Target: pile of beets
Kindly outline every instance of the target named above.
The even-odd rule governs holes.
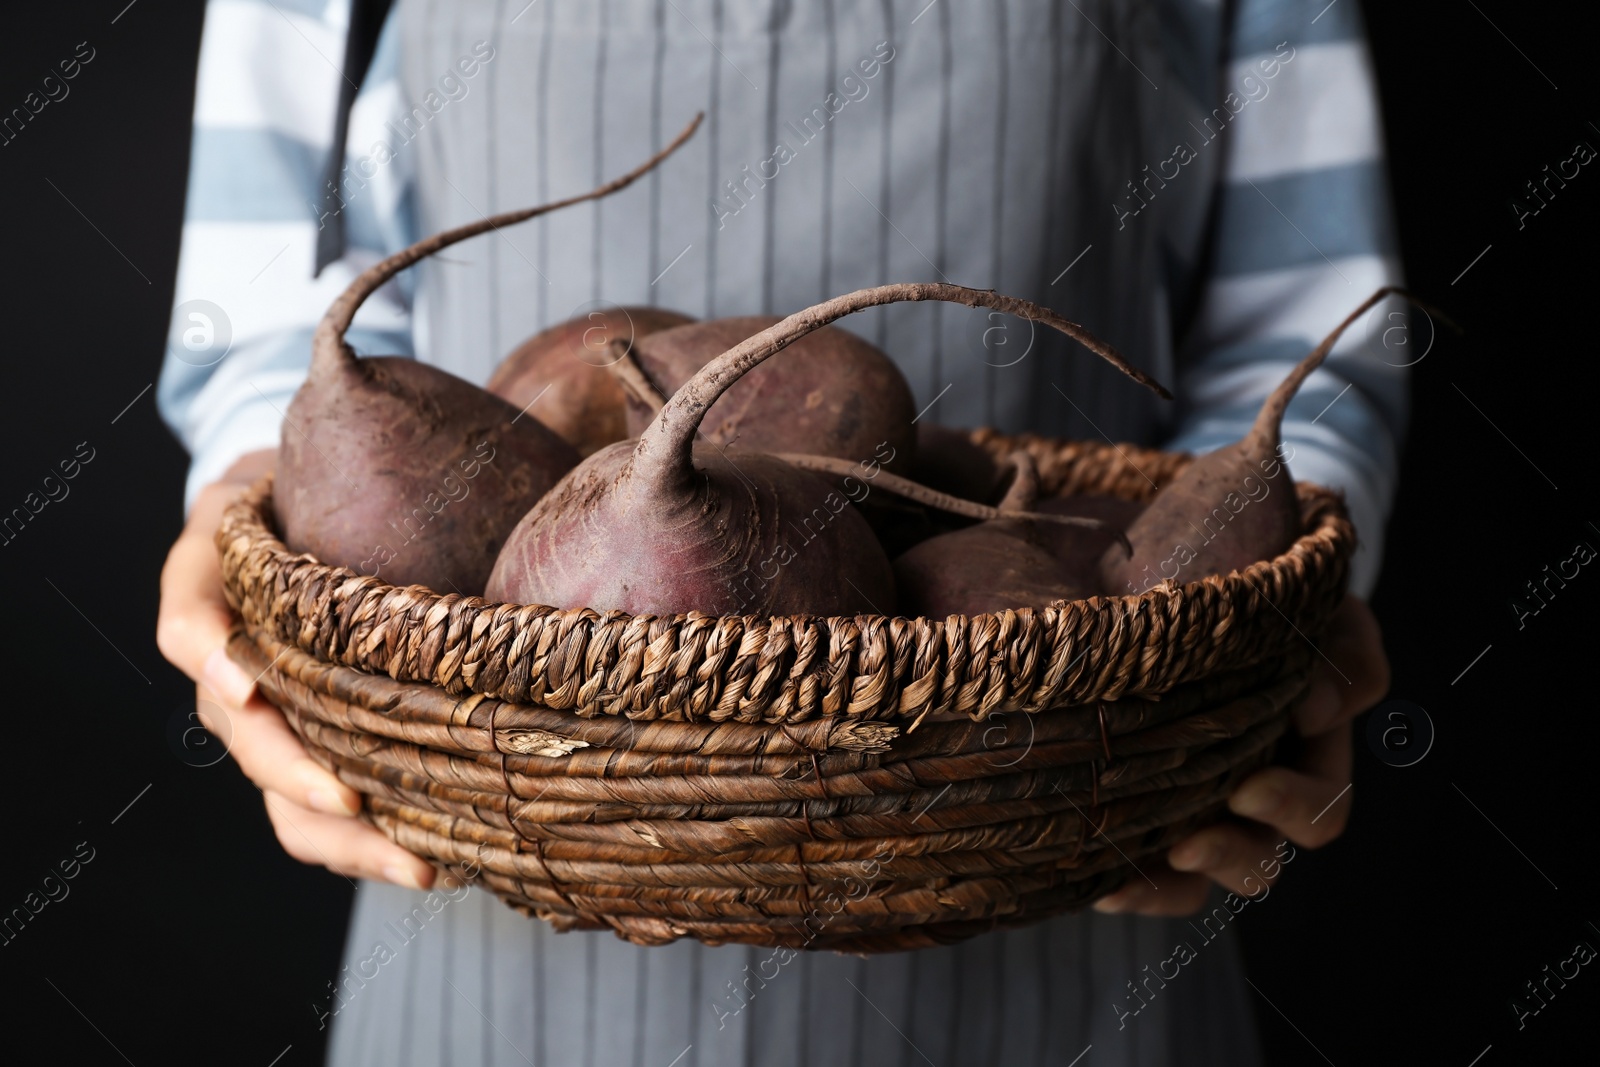
[[[315,334],[310,372],[285,419],[274,493],[279,528],[289,548],[390,581],[509,602],[649,614],[973,615],[1101,595],[1138,593],[1171,578],[1176,545],[1182,582],[1237,569],[1286,551],[1299,533],[1299,505],[1280,456],[1279,425],[1288,402],[1348,325],[1392,290],[1379,290],[1313,351],[1268,398],[1244,440],[1196,460],[1146,504],[1093,496],[1039,500],[1037,471],[1026,452],[997,462],[963,433],[918,421],[910,387],[892,360],[872,344],[829,324],[863,308],[899,301],[943,300],[1003,311],[1054,327],[1163,397],[1166,391],[1080,327],[1029,301],[946,284],[890,284],[839,296],[781,319],[750,317],[698,321],[657,308],[619,308],[554,326],[513,350],[484,389],[407,357],[359,358],[343,338],[359,304],[397,272],[458,240],[623,188],[658,164],[694,132],[698,118],[671,145],[635,171],[577,198],[482,220],[429,238],[367,270],[334,302]],[[1201,541],[1195,534],[1220,508],[1227,535]],[[396,551],[395,530],[420,532]]]

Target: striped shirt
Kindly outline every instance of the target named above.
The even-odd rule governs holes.
[[[893,306],[843,320],[899,361],[929,419],[1204,450],[1241,438],[1265,393],[1361,298],[1398,275],[1370,62],[1355,3],[1260,0],[596,0],[400,0],[351,114],[339,201],[347,255],[313,278],[323,164],[333,123],[347,13],[343,0],[211,0],[203,39],[176,312],[159,394],[162,412],[193,454],[188,498],[246,451],[275,445],[283,412],[305,373],[313,324],[357,271],[421,235],[497,211],[580,192],[632,166],[705,109],[702,134],[643,182],[608,200],[472,240],[398,277],[361,310],[349,339],[359,352],[409,354],[478,382],[526,335],[600,304],[659,304],[699,316],[789,312],[838,292],[890,281],[943,280],[1009,292],[1061,309],[1176,389],[1178,404],[1164,405],[1057,339],[962,307]],[[762,957],[744,949],[639,949],[598,933],[557,936],[475,892],[444,909],[415,940],[394,930],[424,896],[363,886],[345,956],[382,974],[333,1011],[335,1062],[489,1062],[685,1064],[1066,1063],[1093,1044],[1091,1063],[1166,1064],[1205,1043],[1203,1062],[1254,1062],[1253,1041],[1233,947],[1201,948],[1201,970],[1166,989],[1145,984],[1188,923],[1084,914],[942,950],[856,961],[804,954],[794,974],[729,1018],[728,985]],[[1383,306],[1351,332],[1291,406],[1284,429],[1293,476],[1342,489],[1363,540],[1351,584],[1363,593],[1373,585],[1405,420],[1404,322]],[[393,962],[369,962],[380,941]]]

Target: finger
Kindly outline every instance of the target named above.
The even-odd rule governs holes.
[[[200,681],[216,651],[223,647],[234,619],[224,594],[215,536],[225,509],[263,472],[272,467],[274,452],[262,451],[242,455],[220,481],[204,487],[197,495],[182,532],[169,551],[161,573],[160,586],[161,597],[157,623],[157,643],[163,655],[192,679]],[[213,666],[218,684],[238,690],[243,688],[228,666]],[[246,693],[236,691],[234,703],[242,702]]]
[[[211,651],[204,663],[200,678],[201,687],[208,690],[222,701],[225,706],[232,708],[243,708],[255,695],[257,678],[246,673],[228,654],[224,645]]]
[[[281,713],[259,697],[251,697],[237,707],[227,707],[209,700],[207,691],[202,687],[197,705],[202,724],[219,738],[247,777],[263,790],[282,795],[298,807],[346,817],[359,813],[360,795],[311,759]]]
[[[1209,891],[1210,881],[1203,875],[1175,871],[1161,858],[1140,862],[1134,875],[1119,889],[1094,903],[1094,909],[1107,914],[1136,914],[1154,916],[1181,916],[1195,913],[1202,907]]]
[[[1266,827],[1223,823],[1207,827],[1181,842],[1170,851],[1167,858],[1173,868],[1202,875],[1238,895],[1259,899],[1260,894],[1281,875],[1280,835]]]
[[[1322,654],[1313,670],[1312,690],[1294,713],[1295,725],[1302,735],[1311,736],[1328,731],[1376,705],[1389,690],[1390,669],[1383,647],[1381,630],[1375,616],[1362,598],[1348,595],[1336,612],[1328,633],[1321,641],[1319,649]]]
[[[1326,732],[1339,724],[1345,706],[1344,691],[1347,687],[1327,664],[1319,661],[1313,668],[1310,684],[1305,697],[1292,711],[1292,721],[1297,732],[1304,737],[1315,736]]]
[[[385,881],[415,889],[425,889],[433,884],[435,871],[429,864],[389,841],[382,833],[355,819],[329,815],[305,809],[278,793],[267,790],[264,794],[268,815],[280,844],[289,855],[303,863],[322,866],[340,875]]]
[[[1267,824],[1290,841],[1311,848],[1321,847],[1339,836],[1345,828],[1353,801],[1350,790],[1352,761],[1350,724],[1346,722],[1341,729],[1306,739],[1301,765],[1303,771],[1277,766],[1264,769],[1247,779],[1229,799],[1229,807],[1235,814]]]
[[[161,597],[157,623],[157,643],[162,655],[195,681],[203,676],[208,659],[224,645],[234,617],[223,596],[220,571],[215,548],[209,537],[193,534],[191,525],[170,550],[161,575]]]

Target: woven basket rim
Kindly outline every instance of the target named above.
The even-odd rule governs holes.
[[[1303,638],[1320,627],[1342,594],[1355,536],[1338,493],[1310,483],[1297,483],[1303,531],[1289,551],[1240,571],[1158,586],[1143,594],[1103,596],[993,614],[936,619],[889,615],[805,616],[630,615],[624,612],[507,604],[414,586],[399,587],[288,549],[274,531],[270,472],[228,508],[217,536],[228,599],[249,623],[320,659],[411,682],[591,715],[743,722],[801,721],[821,715],[900,720],[953,711],[979,720],[995,713],[1161,694],[1181,682],[1262,660],[1281,651],[1286,633]],[[1148,499],[1193,457],[1112,443],[1070,442],[978,430],[972,439],[998,454],[1024,447],[1041,460],[1041,485],[1048,495],[1067,495],[1074,464],[1101,465],[1122,480],[1100,494]],[[1126,478],[1130,467],[1148,487]]]

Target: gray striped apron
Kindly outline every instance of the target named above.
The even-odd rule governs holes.
[[[1164,380],[1172,380],[1170,230],[1159,211],[1199,218],[1214,175],[1195,173],[1135,226],[1121,226],[1111,206],[1165,143],[1177,93],[1149,89],[1168,72],[1146,4],[1020,0],[590,0],[405,0],[399,6],[402,86],[418,102],[481,40],[496,50],[462,98],[451,100],[409,145],[421,233],[587,189],[634,166],[703,109],[709,123],[687,147],[645,181],[608,200],[475,240],[418,269],[415,324],[420,358],[478,382],[526,335],[600,305],[657,304],[700,316],[791,312],[830,295],[889,281],[941,280],[1028,296],[1076,318]],[[1186,921],[1075,915],[945,948],[864,959],[809,952],[778,968],[764,949],[686,944],[641,949],[605,933],[557,934],[475,890],[450,899],[366,883],[358,893],[337,999],[328,1001],[332,1064],[536,1064],[540,1067],[1080,1064],[1256,1063],[1258,1053],[1231,929],[1210,942]],[[957,306],[899,305],[844,321],[899,361],[932,421],[1118,440],[1157,440],[1167,414],[1135,386],[1090,357],[1020,322]],[[1196,955],[1170,983],[1150,977],[1183,941]]]

